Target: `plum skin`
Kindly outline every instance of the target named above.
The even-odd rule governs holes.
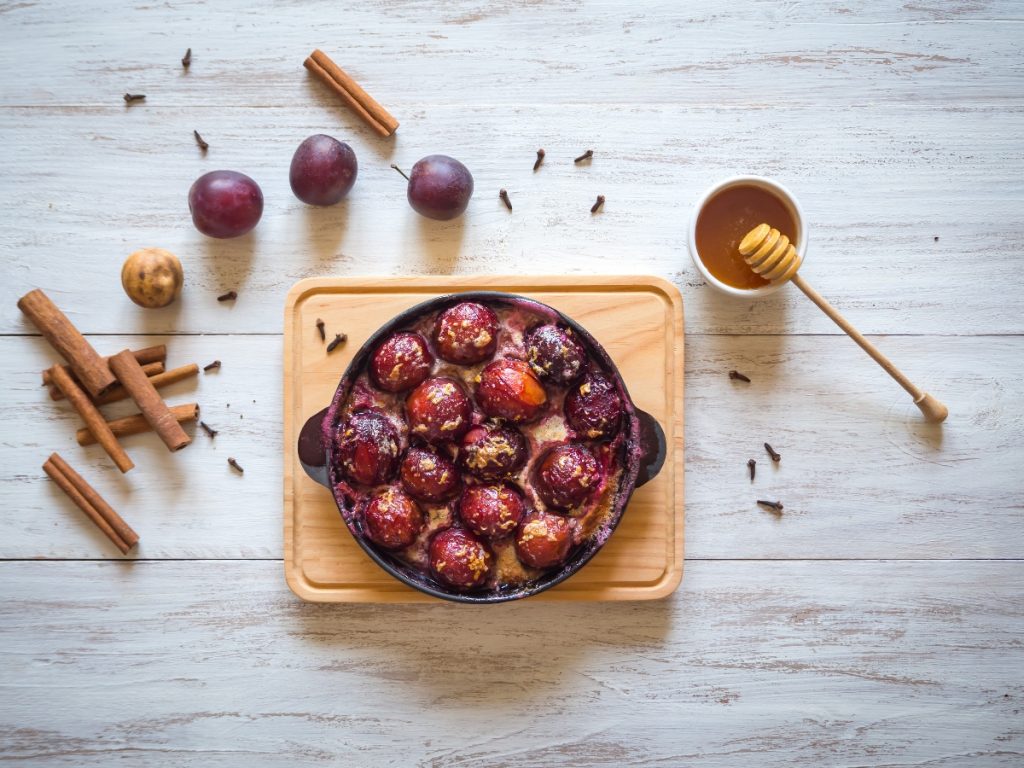
[[[366,409],[351,414],[342,424],[335,437],[336,456],[344,473],[355,482],[365,485],[376,485],[389,481],[397,469],[399,456],[399,432],[389,419],[381,413],[371,409]]]
[[[458,440],[471,426],[472,407],[469,399],[458,382],[448,377],[434,377],[424,381],[407,396],[405,403],[406,417],[411,433],[420,437],[431,444],[449,440]]]
[[[623,402],[615,383],[603,373],[593,371],[586,373],[578,384],[572,387],[565,398],[564,409],[567,420],[572,428],[581,435],[594,440],[606,440],[612,438],[619,431],[623,412]]]
[[[470,589],[484,584],[493,566],[494,558],[487,546],[472,533],[462,528],[449,528],[439,532],[431,539],[429,547],[429,561],[431,571],[436,578],[449,586],[459,589]]]
[[[490,539],[496,539],[511,533],[517,526],[526,506],[524,498],[518,489],[507,482],[487,485],[472,485],[465,489],[459,503],[459,514],[464,524],[475,534]]]
[[[411,546],[416,540],[425,523],[425,519],[422,511],[412,498],[402,491],[393,487],[388,487],[370,498],[363,512],[364,532],[371,541],[387,549],[401,549]]]
[[[462,302],[446,309],[439,314],[434,324],[433,339],[440,357],[449,362],[464,365],[470,365],[482,362],[493,356],[497,348],[499,325],[498,317],[490,308],[474,302]]]
[[[451,157],[437,154],[424,157],[412,167],[407,188],[407,199],[412,208],[425,217],[437,220],[450,220],[462,214],[467,207],[474,188],[473,177],[465,165]]]
[[[557,446],[550,450],[539,460],[534,479],[534,487],[538,495],[548,507],[560,510],[571,510],[581,505],[592,493],[602,480],[601,469],[595,456],[583,445],[570,443]]]
[[[526,342],[528,359],[533,370],[542,380],[546,379],[556,384],[566,385],[578,376],[586,362],[587,354],[570,330],[551,324],[536,327],[528,333]]]
[[[358,165],[355,153],[348,144],[323,134],[316,134],[305,139],[295,151],[290,165],[289,180],[293,192],[299,200],[310,205],[319,206],[329,206],[340,202],[351,190],[356,180]]]
[[[484,480],[495,480],[509,476],[521,468],[526,462],[529,453],[528,442],[521,432],[513,427],[493,424],[485,424],[472,427],[462,438],[459,455],[461,465],[468,472]]]
[[[420,501],[439,502],[452,498],[461,488],[461,477],[453,461],[437,452],[426,448],[410,447],[403,458],[400,468],[400,476],[403,488],[412,496]]]
[[[569,521],[564,517],[549,513],[533,512],[522,519],[516,533],[515,544],[517,557],[525,564],[535,568],[544,569],[558,565],[564,561],[572,545],[572,533]]]
[[[424,338],[419,333],[399,332],[392,335],[379,345],[372,355],[369,365],[369,374],[374,384],[384,391],[395,393],[417,386],[429,376],[434,362],[434,358]]]
[[[489,364],[481,371],[476,392],[477,401],[484,413],[492,417],[505,419],[514,423],[528,423],[539,417],[547,399],[546,391],[528,363],[521,360],[504,358],[497,360]]]
[[[215,170],[200,176],[192,185],[188,194],[189,210],[196,229],[206,236],[223,239],[241,236],[254,228],[262,216],[264,201],[262,192],[258,184],[246,174],[228,170]]]

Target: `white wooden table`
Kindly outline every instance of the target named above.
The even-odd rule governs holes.
[[[0,3],[0,275],[0,468],[0,765],[306,765],[1007,766],[1024,762],[1024,481],[1024,260],[1024,7],[1018,3],[501,2],[341,4],[337,2]],[[453,606],[321,606],[302,604],[286,590],[282,569],[281,327],[283,295],[295,280],[308,275],[481,272],[655,273],[677,282],[686,297],[687,566],[682,588],[668,600],[642,604],[516,604],[482,611]],[[77,417],[39,387],[39,372],[54,356],[14,307],[18,295],[42,286],[104,352],[165,341],[173,364],[222,359],[223,370],[167,391],[174,403],[196,398],[219,435],[171,456],[154,437],[128,438],[138,469],[122,478],[99,448],[74,445]],[[773,175],[797,192],[813,225],[805,276],[910,375],[951,407],[944,428],[924,426],[906,395],[792,287],[759,305],[722,298],[701,282],[684,249],[688,205],[713,181],[740,171]],[[266,193],[265,217],[253,235],[229,243],[204,239],[190,225],[185,194],[194,177],[218,167],[251,173]],[[349,140],[362,164],[352,198],[333,210],[310,210],[290,195],[286,172],[294,146],[315,131]],[[436,151],[459,156],[473,171],[478,189],[467,216],[451,224],[426,222],[406,207],[403,182],[390,168]],[[143,536],[138,553],[123,561],[43,475],[40,464],[57,449],[83,470]],[[156,244],[180,254],[188,274],[183,301],[163,312],[138,310],[120,292],[119,264],[131,250]],[[314,46],[327,50],[403,122],[394,141],[376,139],[300,67]],[[757,497],[785,500],[781,520],[754,507]],[[767,439],[784,455],[772,468],[760,446]],[[588,168],[570,161],[586,147],[597,153]],[[530,172],[536,147],[548,150],[542,172]],[[746,481],[747,458],[760,460],[757,484]],[[146,93],[146,103],[124,106],[124,91]],[[749,374],[750,386],[727,380],[731,367]],[[211,144],[204,158],[192,140],[194,128]],[[596,193],[608,197],[602,214],[588,214]],[[500,186],[511,192],[511,216],[496,197]],[[242,478],[225,466],[229,454],[246,467]],[[240,293],[234,305],[214,300],[230,288]],[[194,63],[185,73],[178,61],[190,45]]]

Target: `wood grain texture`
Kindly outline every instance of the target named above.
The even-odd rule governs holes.
[[[1024,292],[1003,290],[995,302],[989,286],[1019,284],[1019,198],[1024,195],[1019,136],[1024,134],[1024,105],[972,106],[869,105],[852,109],[758,105],[747,108],[611,105],[596,112],[592,106],[419,106],[389,143],[363,133],[347,112],[311,95],[286,108],[241,108],[99,107],[0,110],[0,139],[9,160],[0,181],[0,243],[12,278],[0,285],[0,333],[32,333],[13,302],[36,279],[38,265],[74,263],[75,269],[49,271],[44,286],[84,333],[281,332],[280,304],[296,279],[333,274],[620,273],[627,271],[668,277],[686,294],[690,333],[839,333],[833,324],[791,286],[756,304],[721,296],[703,282],[686,251],[686,225],[692,204],[712,183],[741,172],[777,177],[798,195],[809,222],[809,251],[801,273],[863,333],[1024,333]],[[251,234],[228,242],[205,238],[192,227],[187,206],[188,188],[199,175],[217,168],[233,168],[253,175],[267,199],[262,221]],[[351,142],[361,166],[350,198],[330,209],[301,205],[287,184],[289,159],[301,140],[319,130]],[[405,182],[388,165],[408,167],[430,151],[461,157],[475,175],[476,193],[465,216],[453,222],[430,222],[408,208]],[[138,248],[156,244],[177,254],[186,272],[182,299],[165,310],[142,310],[122,294],[115,264]],[[36,158],[61,156],[60,165],[41,175]],[[571,163],[585,146],[598,153],[588,166]],[[204,158],[194,144],[193,127],[212,143]],[[531,172],[537,146],[548,152],[540,172]],[[497,197],[507,187],[516,209],[510,214]],[[105,189],[131,190],[131,196],[96,194],[100,178]],[[588,212],[598,192],[608,198],[600,214]],[[235,288],[238,301],[218,304],[215,297]]]
[[[646,603],[510,604],[499,606],[319,606],[301,603],[286,590],[279,562],[1,563],[0,755],[16,765],[106,766],[110,764],[200,766],[352,765],[469,766],[695,765],[730,768],[740,763],[773,768],[822,765],[980,767],[1019,765],[1024,756],[1020,713],[1024,691],[1020,636],[1024,579],[1017,565],[987,561],[958,563],[900,562],[694,562],[673,599]]]
[[[403,585],[372,562],[342,523],[332,494],[305,474],[295,449],[306,420],[330,405],[338,384],[338,370],[346,368],[370,335],[393,317],[431,297],[464,289],[514,293],[541,301],[583,324],[600,342],[625,380],[633,403],[654,418],[663,428],[667,456],[659,474],[633,494],[616,530],[594,559],[571,579],[538,596],[538,600],[651,600],[665,597],[676,589],[682,577],[684,542],[684,374],[683,298],[669,282],[647,276],[585,277],[507,276],[475,277],[467,283],[453,278],[325,278],[300,281],[290,290],[285,307],[284,364],[284,554],[287,583],[300,598],[318,602],[431,602],[437,600]],[[321,318],[329,329],[343,328],[348,336],[347,345],[328,356],[314,324]]]
[[[1024,463],[1024,304],[1019,239],[1024,227],[1024,8],[1011,0],[948,3],[491,0],[332,3],[327,0],[116,4],[0,2],[0,274],[0,557],[58,562],[0,562],[0,765],[373,765],[911,766],[984,768],[1022,764],[1021,467]],[[299,278],[336,274],[661,274],[683,289],[687,307],[687,581],[669,601],[648,604],[508,606],[486,614],[450,606],[307,606],[284,586],[280,524],[282,303]],[[687,211],[700,192],[724,176],[747,172],[775,176],[796,192],[812,227],[804,276],[905,372],[952,408],[941,430],[923,425],[901,391],[795,289],[756,304],[726,300],[702,283],[684,248]],[[167,340],[171,366],[222,358],[224,369],[161,391],[172,403],[198,401],[217,434],[171,456],[152,434],[131,438],[138,470],[121,478],[99,449],[74,444],[77,417],[39,388],[38,373],[55,359],[13,306],[18,295],[42,286],[103,354]],[[249,172],[264,188],[265,217],[252,235],[224,244],[200,237],[189,223],[185,194],[195,177],[219,167]],[[359,181],[347,202],[317,211],[295,201],[285,179],[294,147],[317,131],[349,141],[360,158]],[[142,562],[71,562],[111,556],[103,538],[45,480],[38,465],[59,449],[140,532]],[[456,155],[473,170],[478,190],[464,219],[441,225],[415,216],[391,162],[407,166],[432,151]],[[136,308],[121,292],[117,270],[131,251],[161,245],[181,257],[187,277],[181,301],[160,312]],[[319,45],[403,122],[394,138],[380,142],[300,66]],[[786,502],[781,519],[754,507],[765,496]],[[762,453],[766,438],[784,456],[776,467]],[[588,146],[597,154],[585,168],[570,161]],[[732,367],[750,375],[750,385],[725,378]],[[502,186],[513,196],[512,215],[496,197]],[[127,91],[147,93],[146,102],[124,106]],[[226,467],[229,454],[247,467],[243,477]],[[538,146],[548,151],[540,172],[531,171]],[[205,156],[195,147],[194,129],[211,144]],[[597,193],[608,199],[600,214],[588,214]],[[234,288],[239,301],[220,305],[215,297]],[[103,408],[109,416],[132,412],[123,402]],[[749,457],[759,460],[755,484],[746,477]]]
[[[686,341],[686,451],[687,557],[922,558],[1021,557],[1021,506],[1015,473],[1024,463],[1024,423],[1018,406],[1024,396],[1024,340],[1018,337],[871,337],[909,372],[928,372],[929,388],[949,405],[952,415],[943,427],[927,426],[903,392],[845,336],[688,336]],[[281,557],[282,397],[280,336],[185,336],[181,337],[100,337],[94,341],[100,352],[167,341],[169,366],[188,360],[223,360],[223,368],[161,391],[170,403],[200,402],[202,419],[221,432],[213,441],[191,424],[195,444],[172,456],[154,435],[131,437],[130,449],[139,469],[121,480],[99,447],[80,448],[74,439],[77,418],[67,405],[50,401],[37,375],[51,354],[42,338],[0,338],[0,379],[9,382],[0,416],[0,461],[7,482],[0,483],[0,508],[6,509],[0,557],[108,557],[102,538],[67,525],[63,501],[42,483],[41,460],[57,449],[89,476],[114,507],[130,517],[143,538],[138,557],[205,558]],[[781,498],[788,508],[781,521],[755,507],[756,498]],[[766,439],[784,455],[781,464],[772,466],[761,445]],[[131,402],[104,407],[108,417],[133,413]],[[247,470],[243,478],[232,474],[226,456],[236,456]],[[753,456],[759,463],[756,483],[750,485],[745,462]],[[344,356],[335,358],[323,374],[341,377]],[[727,379],[732,368],[752,377],[750,385]]]

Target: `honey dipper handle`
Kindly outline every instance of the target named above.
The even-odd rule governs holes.
[[[939,423],[944,421],[948,415],[948,408],[932,396],[920,390],[882,353],[855,328],[825,299],[819,294],[797,274],[790,279],[801,291],[825,313],[893,378],[911,395],[928,422]]]

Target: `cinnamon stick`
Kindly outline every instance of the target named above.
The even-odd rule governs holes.
[[[130,416],[112,420],[107,423],[113,433],[119,437],[150,432],[152,428],[142,413]],[[199,406],[195,403],[171,406],[170,410],[172,414],[179,423],[194,421],[198,418]],[[96,440],[94,435],[88,427],[77,429],[76,438],[79,445],[86,446],[94,444]]]
[[[143,372],[150,378],[165,371],[164,362],[146,363],[142,367]],[[63,399],[63,394],[55,387],[51,385],[49,391],[50,397],[54,400],[59,400]],[[117,384],[105,393],[109,394],[119,388]]]
[[[150,383],[157,389],[173,384],[198,374],[199,370],[198,365],[193,363],[166,371],[149,378]],[[123,386],[115,385],[111,390],[93,401],[98,405],[104,405],[123,400],[130,396]]]
[[[144,365],[166,361],[167,351],[166,345],[157,345],[133,351],[133,354],[141,365]],[[42,382],[44,386],[49,386],[51,382],[48,369],[42,372]],[[65,364],[64,368],[70,372],[74,378],[74,373]],[[109,361],[109,357],[104,357],[104,360]]]
[[[43,465],[44,471],[74,502],[123,554],[127,554],[139,542],[139,536],[107,503],[94,488],[61,457],[54,452]]]
[[[17,305],[39,330],[47,340],[65,359],[83,386],[94,396],[98,396],[115,383],[115,378],[106,361],[98,355],[94,349],[70,321],[40,289],[34,289],[20,298]]]
[[[102,415],[83,390],[73,381],[68,373],[60,366],[55,366],[50,370],[54,384],[58,387],[81,416],[100,444],[112,459],[122,473],[126,473],[135,466],[115,437]]]
[[[191,438],[186,434],[129,349],[126,349],[110,358],[110,366],[120,382],[138,406],[144,417],[171,451],[177,451],[191,443]]]
[[[321,51],[317,48],[304,62],[305,67],[329,87],[376,132],[383,137],[393,136],[400,123],[375,100],[350,76]]]

